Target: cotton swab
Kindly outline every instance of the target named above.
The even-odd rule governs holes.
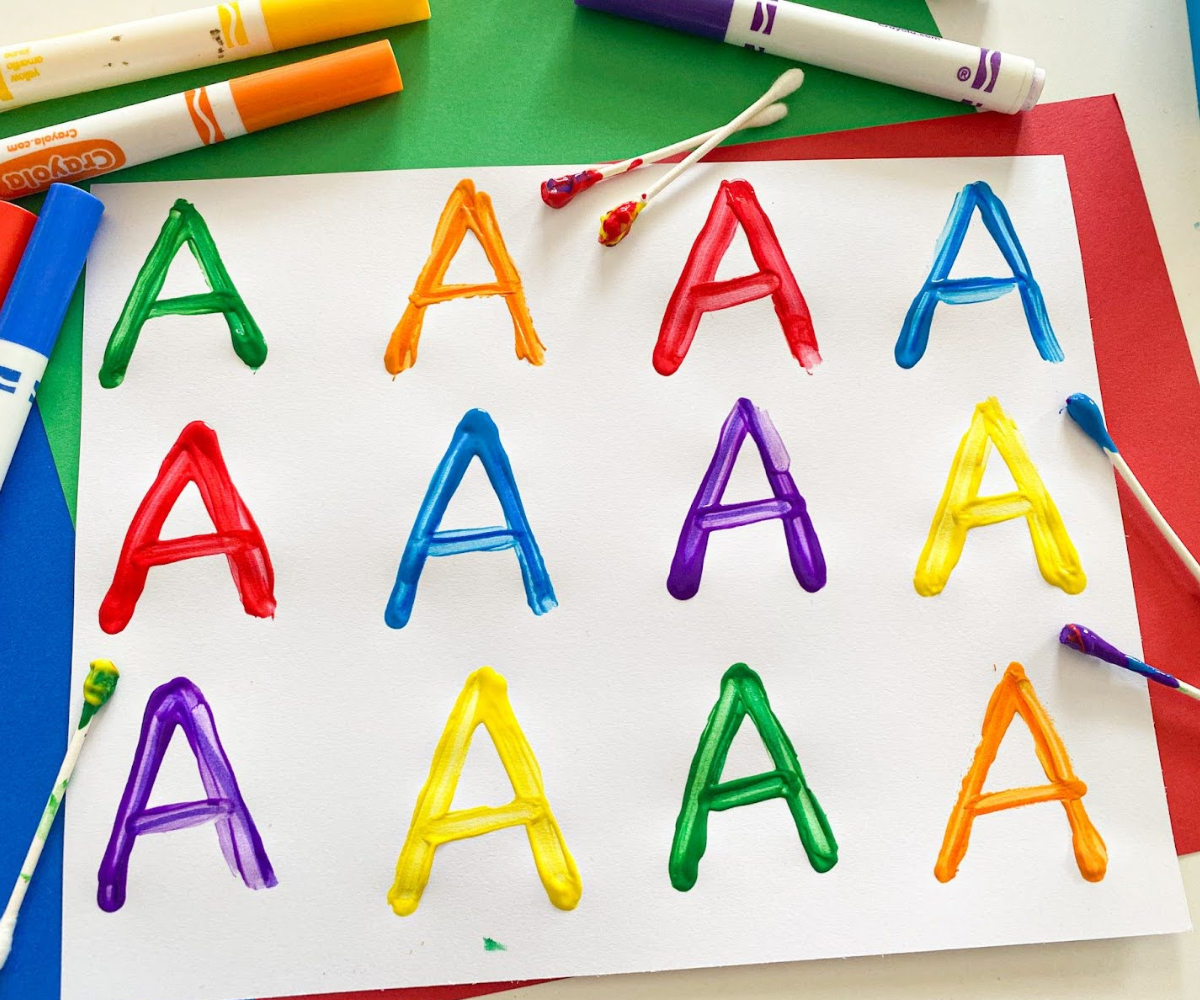
[[[707,141],[718,129],[713,129],[706,132],[647,153],[614,163],[597,164],[576,173],[548,179],[541,184],[541,197],[545,204],[554,209],[563,208],[578,194],[615,175],[631,171],[644,164],[656,162],[693,149]],[[785,118],[788,112],[787,106],[781,103],[774,103],[765,108],[742,126],[740,130],[764,127]]]
[[[637,200],[629,201],[617,206],[601,217],[599,242],[606,246],[615,246],[625,238],[639,214],[645,209],[652,199],[676,179],[690,166],[702,158],[769,105],[791,94],[804,83],[804,72],[798,68],[793,68],[782,74],[765,94],[729,123],[711,133],[707,140],[660,178]]]
[[[0,920],[0,969],[4,966],[10,953],[18,914],[30,882],[62,802],[94,717],[114,694],[120,674],[111,661],[97,660],[92,662],[83,686],[84,702],[78,726],[69,745],[58,775],[4,913]]]
[[[1087,628],[1076,624],[1066,624],[1060,632],[1059,641],[1086,654],[1137,673],[1164,686],[1174,689],[1191,698],[1200,700],[1200,689],[1179,679],[1119,650]]]
[[[1066,409],[1068,414],[1093,441],[1100,447],[1160,532],[1194,578],[1200,583],[1200,563],[1189,551],[1165,519],[1128,466],[1108,432],[1103,416],[1097,404],[1087,394],[1077,393],[1067,398]]]

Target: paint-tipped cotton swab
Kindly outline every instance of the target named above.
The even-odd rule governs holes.
[[[563,208],[578,194],[615,175],[629,172],[647,163],[653,163],[696,148],[711,138],[720,129],[713,129],[706,132],[647,153],[614,163],[595,164],[576,173],[548,179],[541,184],[541,196],[546,205],[555,209]],[[764,127],[783,119],[788,113],[787,105],[775,103],[768,106],[744,124],[740,130]]]
[[[1100,447],[1160,532],[1194,578],[1200,583],[1200,564],[1169,525],[1125,461],[1108,432],[1103,416],[1096,402],[1082,392],[1069,397],[1066,404],[1067,413],[1094,442]]]
[[[782,74],[765,94],[725,126],[712,132],[707,140],[660,178],[639,199],[622,203],[601,217],[599,240],[605,246],[615,246],[627,235],[636,219],[649,203],[691,165],[701,159],[730,135],[737,131],[769,105],[791,94],[801,86],[804,80],[803,70],[793,68]]]
[[[117,668],[108,660],[95,660],[90,665],[90,670],[83,684],[84,702],[78,726],[70,743],[14,888],[0,922],[0,969],[5,963],[10,953],[18,914],[48,836],[66,793],[69,783],[95,715],[107,702],[115,691],[119,677]]]
[[[1174,689],[1191,698],[1200,700],[1200,689],[1121,651],[1085,627],[1075,624],[1066,624],[1060,632],[1059,639],[1061,643],[1111,664],[1130,670],[1162,685]]]

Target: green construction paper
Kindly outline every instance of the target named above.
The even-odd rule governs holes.
[[[393,42],[405,87],[403,93],[112,174],[112,182],[159,181],[424,167],[553,163],[582,164],[634,155],[723,123],[757,98],[790,63],[770,56],[577,7],[569,0],[432,0],[432,20],[382,32],[21,108],[0,115],[0,134],[8,136],[386,37]],[[807,66],[805,85],[788,101],[792,112],[778,124],[742,134],[745,142],[969,113],[966,106]],[[82,297],[77,293],[39,392],[39,405],[73,521],[75,517],[80,425]],[[938,30],[923,0],[812,0],[814,5],[931,34]],[[176,196],[169,189],[163,192],[164,214]]]

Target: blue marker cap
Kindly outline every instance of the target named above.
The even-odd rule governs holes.
[[[720,41],[724,41],[734,6],[734,0],[575,0],[576,5],[639,20],[661,26]]]
[[[50,188],[0,314],[0,340],[16,343],[49,358],[103,212],[103,202],[80,189],[64,184],[54,184]]]
[[[1108,433],[1104,418],[1096,402],[1088,394],[1076,393],[1067,398],[1066,405],[1067,413],[1098,446],[1111,452],[1118,453],[1118,448]]]

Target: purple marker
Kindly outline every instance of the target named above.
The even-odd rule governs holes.
[[[1124,653],[1090,630],[1077,624],[1066,624],[1060,632],[1059,639],[1061,643],[1109,663],[1132,671],[1169,688],[1175,689],[1193,699],[1200,700],[1200,689],[1182,681],[1170,674],[1159,670],[1134,657]]]
[[[864,78],[1008,114],[1028,110],[1036,104],[1044,87],[1045,73],[1030,59],[814,8],[786,0],[575,0],[577,5],[635,19]]]

